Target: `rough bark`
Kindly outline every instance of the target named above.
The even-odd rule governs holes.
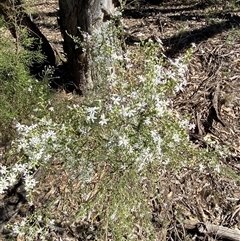
[[[41,32],[35,24],[31,21],[30,17],[26,14],[21,6],[21,1],[19,0],[14,1],[6,0],[0,0],[0,14],[3,15],[5,20],[8,24],[9,29],[11,33],[15,39],[21,43],[21,39],[19,39],[18,28],[26,28],[28,31],[28,37],[32,38],[33,42],[30,48],[27,49],[34,51],[40,50],[45,57],[45,60],[41,63],[34,63],[31,67],[31,73],[37,74],[41,72],[44,68],[44,66],[48,65],[55,66],[55,55],[53,50],[51,46],[46,38]]]
[[[102,23],[110,18],[110,16],[114,13],[115,9],[119,4],[121,0],[59,0],[59,23],[64,40],[64,51],[67,56],[68,66],[69,72],[74,83],[76,88],[83,92],[85,88],[90,88],[92,85],[92,80],[91,71],[89,68],[89,60],[90,56],[82,51],[81,47],[75,43],[72,37],[78,37],[82,41],[83,39],[79,30],[86,32],[91,34],[91,29],[101,27]]]

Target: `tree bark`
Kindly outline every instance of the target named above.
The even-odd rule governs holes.
[[[92,28],[100,28],[103,22],[109,20],[115,9],[119,4],[121,0],[59,0],[59,23],[63,37],[64,41],[64,51],[67,55],[68,67],[69,72],[74,85],[78,89],[83,93],[85,89],[91,88],[93,82],[89,65],[89,60],[90,56],[82,50],[80,46],[75,43],[73,37],[76,37],[83,41],[83,38],[79,29],[84,32],[91,34]]]
[[[19,0],[12,1],[8,0],[0,0],[0,14],[4,16],[4,18],[8,25],[10,32],[16,39],[16,41],[22,41],[18,39],[19,36],[18,31],[18,27],[22,28],[26,28],[28,31],[28,37],[33,38],[33,42],[31,46],[28,50],[35,51],[40,50],[45,57],[45,60],[41,63],[34,63],[30,68],[31,73],[35,74],[39,74],[44,68],[47,65],[55,66],[55,55],[53,50],[51,46],[46,38],[41,32],[35,24],[31,21],[30,17],[26,14],[21,6],[21,1]]]

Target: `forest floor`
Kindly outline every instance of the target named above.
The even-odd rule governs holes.
[[[160,4],[152,5],[142,1],[142,4],[129,4],[123,14],[128,36],[126,40],[127,45],[133,45],[141,41],[154,40],[160,39],[163,43],[164,53],[168,58],[182,57],[191,46],[195,46],[189,66],[188,81],[187,87],[174,98],[174,108],[180,113],[192,116],[192,120],[196,125],[195,132],[190,135],[190,139],[200,148],[207,148],[206,140],[210,140],[216,145],[229,145],[235,154],[228,158],[225,165],[233,169],[239,176],[240,170],[240,140],[239,136],[240,128],[240,84],[239,80],[240,76],[240,6],[233,5],[226,1],[164,1]],[[240,190],[239,185],[232,185],[231,178],[215,182],[211,174],[193,173],[189,170],[184,181],[177,180],[173,178],[170,190],[174,190],[174,197],[170,206],[170,210],[181,209],[185,214],[185,221],[195,225],[181,228],[181,221],[173,216],[168,228],[167,240],[182,240],[183,234],[186,230],[194,230],[193,240],[240,240],[239,233],[228,236],[230,230],[225,230],[218,236],[207,227],[203,228],[203,233],[196,224],[207,223],[216,224],[219,230],[223,227],[240,230],[240,213],[238,207]],[[198,183],[197,179],[204,180],[205,186]],[[176,236],[169,230],[178,229]],[[153,213],[158,213],[159,209],[153,207]],[[164,240],[164,236],[160,235],[159,240]],[[184,191],[183,185],[188,186]]]
[[[161,39],[166,57],[175,58],[183,56],[190,47],[194,46],[188,73],[188,83],[184,91],[180,92],[174,99],[174,108],[180,113],[192,116],[192,120],[196,125],[195,132],[190,134],[190,138],[198,148],[207,148],[207,141],[211,140],[216,145],[228,145],[235,154],[229,157],[224,164],[234,170],[236,174],[240,174],[240,71],[240,7],[228,2],[212,1],[186,1],[176,0],[174,1],[165,1],[156,5],[152,5],[144,1],[133,1],[127,5],[123,13],[123,22],[126,32],[126,46],[130,48],[141,41],[146,41],[150,39],[154,41]],[[161,180],[161,187],[169,190],[167,197],[172,200],[162,200],[167,202],[170,212],[166,216],[178,209],[183,212],[186,221],[183,227],[183,222],[173,215],[166,226],[167,240],[183,240],[186,231],[191,233],[193,240],[217,240],[216,231],[211,231],[207,223],[214,225],[219,229],[226,227],[231,230],[224,230],[226,234],[233,233],[232,239],[222,236],[223,240],[240,240],[234,230],[240,230],[240,187],[239,183],[232,182],[231,177],[221,179],[216,183],[211,173],[197,173],[187,170],[184,180],[179,180],[175,177],[166,177],[166,180]],[[52,44],[62,53],[62,39],[57,22],[57,16],[58,0],[41,0],[34,3],[31,8],[35,11],[32,15],[34,21]],[[159,240],[165,240],[160,223],[159,218],[163,216],[164,210],[156,200],[152,203],[153,223],[158,233]],[[57,172],[52,175],[56,178],[51,177],[44,188],[52,192],[55,180],[64,183],[65,176],[60,171],[62,180],[57,179]],[[64,240],[70,231],[66,230],[55,235]],[[71,231],[72,240],[82,240],[75,231]],[[42,200],[47,199],[47,194]],[[196,180],[201,180],[201,184]]]

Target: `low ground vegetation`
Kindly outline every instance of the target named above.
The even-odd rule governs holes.
[[[91,36],[85,34],[85,51],[91,52],[94,81],[94,87],[83,96],[50,90],[49,85],[54,70],[47,68],[43,73],[41,82],[29,75],[28,68],[36,54],[23,49],[1,33],[0,44],[1,109],[0,118],[1,148],[0,184],[1,204],[1,227],[3,240],[170,240],[207,240],[213,237],[217,240],[217,232],[210,232],[205,223],[232,228],[238,228],[238,199],[239,184],[238,169],[228,164],[238,159],[238,149],[229,142],[220,142],[209,126],[203,125],[208,133],[200,133],[200,121],[180,105],[183,95],[193,95],[190,82],[196,67],[192,64],[202,47],[194,43],[186,46],[178,56],[167,56],[164,44],[158,37],[150,38],[127,36],[128,41],[134,39],[135,43],[121,51],[123,43],[119,38],[125,30],[116,27],[111,21],[102,28],[101,33],[93,31]],[[6,30],[3,22],[1,29],[5,34]],[[237,40],[229,37],[228,43]],[[211,123],[219,123],[213,118]]]

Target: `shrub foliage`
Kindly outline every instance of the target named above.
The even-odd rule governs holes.
[[[184,89],[188,72],[187,65],[191,55],[191,48],[182,58],[170,59],[158,53],[162,48],[161,41],[156,43],[148,42],[143,46],[137,45],[130,51],[122,51],[122,42],[118,39],[121,32],[112,22],[107,22],[100,31],[94,30],[92,35],[85,35],[84,49],[91,57],[92,74],[95,76],[93,89],[88,91],[84,97],[71,96],[75,101],[57,101],[54,95],[50,96],[47,83],[43,81],[38,81],[29,75],[27,66],[31,63],[34,54],[19,48],[17,53],[13,42],[4,37],[0,37],[0,89],[1,99],[0,126],[2,140],[8,140],[9,149],[2,157],[0,191],[3,194],[20,179],[24,181],[28,202],[36,207],[34,212],[10,225],[16,234],[29,240],[45,240],[56,227],[67,225],[72,226],[87,224],[88,229],[81,233],[83,239],[106,240],[156,240],[155,233],[151,220],[151,206],[148,201],[153,197],[162,198],[158,181],[160,176],[171,172],[181,176],[182,168],[188,167],[200,172],[205,168],[209,168],[214,172],[219,172],[218,158],[221,152],[214,150],[196,149],[188,138],[188,133],[196,127],[186,118],[180,115],[173,107],[171,98]],[[44,187],[46,178],[54,177],[58,170],[62,170],[58,174],[60,195],[50,194],[45,203],[39,204],[39,195],[44,197]],[[63,209],[55,211],[59,204]]]

